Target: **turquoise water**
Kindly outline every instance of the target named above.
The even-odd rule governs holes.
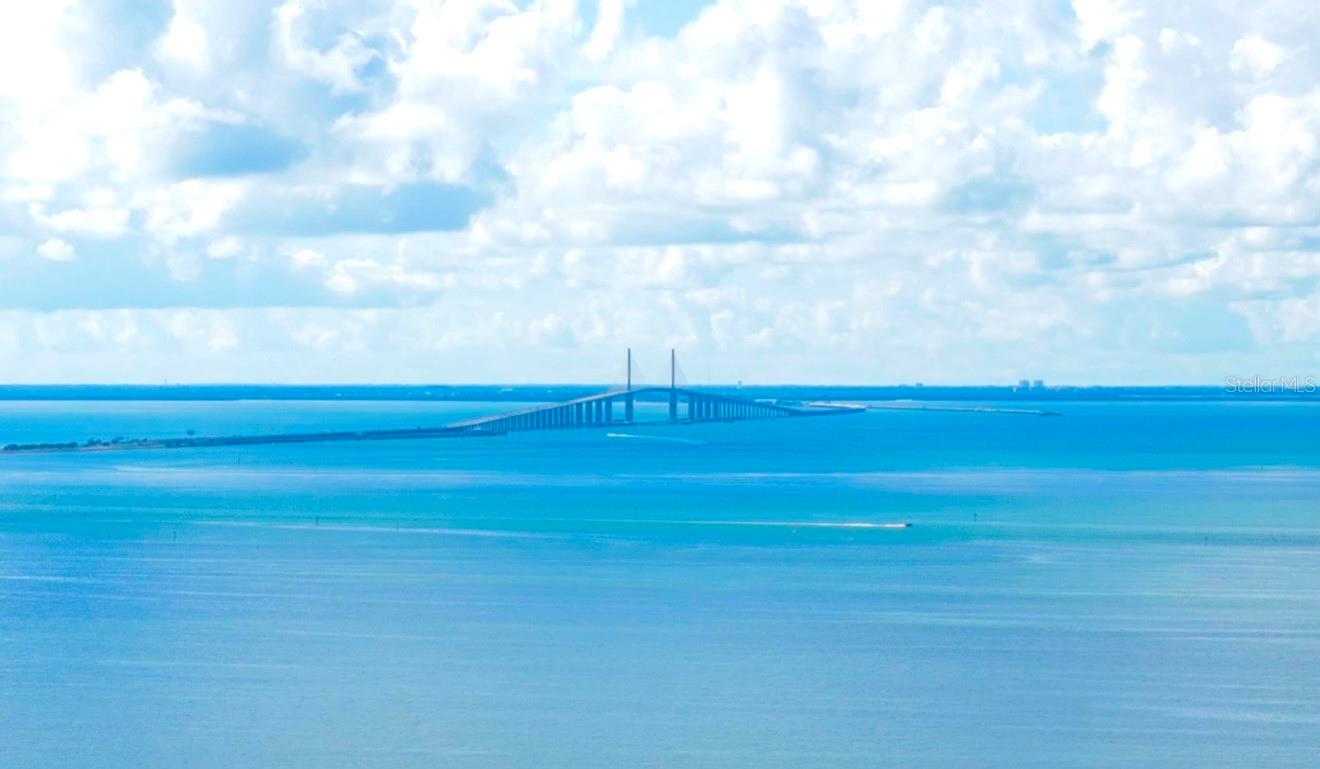
[[[76,454],[0,455],[0,766],[5,767],[1095,767],[1315,767],[1320,737],[1320,408],[1312,404],[1062,403],[1063,417],[924,412],[677,427],[618,428],[466,439]],[[8,403],[0,403],[0,442],[430,425],[509,406],[477,403]],[[904,521],[906,530],[859,526]]]

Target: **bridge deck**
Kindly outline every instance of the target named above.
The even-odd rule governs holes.
[[[862,412],[866,407],[849,404],[822,404],[788,405],[680,388],[644,387],[627,390],[612,390],[559,403],[539,405],[509,412],[459,421],[446,426],[352,431],[172,438],[119,439],[109,442],[90,440],[85,443],[12,444],[0,447],[0,454],[75,451],[115,451],[137,449],[174,449],[265,444],[340,441],[363,441],[497,435],[506,432],[639,424],[633,419],[636,401],[668,403],[667,420],[649,420],[650,423],[692,423],[825,415]]]
[[[459,421],[447,426],[464,433],[525,431],[590,427],[615,424],[636,424],[634,406],[639,401],[668,403],[668,420],[657,420],[678,423],[734,421],[848,413],[865,410],[848,406],[810,407],[793,406],[683,388],[643,387],[630,389],[619,389],[558,403],[537,405],[509,412]]]

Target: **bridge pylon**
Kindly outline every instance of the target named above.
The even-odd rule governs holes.
[[[678,422],[678,394],[676,386],[676,353],[675,349],[671,348],[671,382],[669,392],[669,422]]]
[[[632,354],[628,348],[626,387],[561,402],[532,406],[505,413],[473,418],[455,422],[443,428],[444,434],[461,435],[487,435],[509,432],[556,429],[600,427],[618,423],[637,424],[634,409],[635,400],[639,397],[648,403],[662,402],[668,397],[668,420],[644,419],[643,424],[685,424],[862,412],[865,407],[842,404],[786,404],[768,400],[757,400],[714,392],[702,392],[688,387],[678,388],[676,350],[671,349],[670,385],[634,385],[632,374]],[[623,420],[618,420],[615,405],[623,403]],[[684,414],[680,418],[679,399],[685,403]]]
[[[634,399],[632,383],[632,359],[631,348],[627,348],[627,355],[626,393],[625,398],[625,421],[631,424],[634,420]]]

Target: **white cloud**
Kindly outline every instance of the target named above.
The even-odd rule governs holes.
[[[7,4],[4,10],[4,23],[0,25],[0,98],[7,98],[24,105],[37,105],[57,99],[77,82],[74,60],[64,54],[69,42],[67,31],[74,17],[75,0],[51,0],[47,2]]]
[[[304,248],[296,251],[290,255],[290,259],[296,267],[305,268],[316,266],[322,266],[325,262],[325,255],[312,249]]]
[[[358,178],[404,181],[421,177],[453,181],[468,179],[486,143],[498,132],[518,133],[521,117],[534,114],[540,100],[552,97],[562,70],[572,66],[579,23],[572,0],[537,0],[523,9],[503,0],[475,0],[441,3],[400,1],[395,13],[411,21],[390,30],[397,44],[384,61],[396,83],[392,97],[382,106],[341,117],[334,126],[349,148]]]
[[[48,261],[57,262],[71,262],[76,260],[77,256],[74,248],[67,242],[57,239],[50,239],[41,244],[37,249],[37,254]]]
[[[204,9],[204,4],[193,0],[175,0],[173,14],[165,33],[156,41],[156,56],[167,63],[180,65],[194,73],[201,73],[209,69],[211,62],[210,41],[199,13]]]
[[[135,202],[136,206],[145,212],[144,230],[164,243],[171,244],[183,238],[207,235],[213,233],[224,215],[236,205],[246,193],[248,185],[242,181],[192,179],[181,182],[151,187],[144,190]]]
[[[1135,7],[1127,0],[1072,0],[1072,7],[1077,19],[1077,34],[1084,49],[1088,50],[1094,47],[1097,43],[1116,40],[1133,27],[1143,14],[1139,6]]]
[[[330,264],[325,277],[325,284],[328,289],[337,294],[351,295],[370,288],[382,286],[389,288],[431,292],[440,288],[443,282],[440,277],[432,273],[409,270],[404,264],[383,262],[375,259],[357,258],[344,258]]]
[[[209,114],[198,102],[183,97],[161,99],[156,85],[139,69],[125,69],[116,71],[91,89],[73,87],[29,99],[25,93],[14,100],[17,116],[12,125],[17,140],[7,158],[9,178],[27,181],[70,182],[82,176],[104,172],[116,183],[133,182],[152,170],[151,155],[173,131]]]
[[[169,314],[165,323],[168,333],[190,351],[208,353],[214,353],[232,350],[238,347],[237,333],[229,316],[212,312],[200,312],[189,310],[180,310]]]
[[[1028,367],[1053,378],[1099,371],[1112,378],[1214,378],[1227,355],[1313,361],[1297,349],[1314,339],[1320,210],[1319,14],[1308,3],[1199,5],[1113,0],[966,2],[835,0],[718,0],[672,38],[639,35],[629,0],[601,1],[592,25],[570,0],[176,1],[147,52],[114,48],[111,23],[93,48],[116,55],[83,56],[86,28],[70,3],[33,3],[0,12],[0,218],[23,253],[72,240],[86,265],[116,259],[126,275],[158,271],[190,286],[118,286],[106,293],[170,309],[30,313],[14,319],[48,347],[8,353],[61,362],[116,349],[138,356],[208,354],[227,366],[312,376],[301,350],[347,351],[343,365],[408,380],[406,363],[444,349],[486,381],[510,374],[501,359],[552,360],[553,350],[612,348],[655,337],[719,359],[749,378],[1012,379]],[[458,192],[488,200],[465,230],[425,232]],[[276,151],[287,136],[306,155],[228,176],[226,162]],[[207,174],[184,179],[167,161],[180,148],[211,160]],[[5,306],[25,306],[24,287],[19,276],[0,285]]]
[[[242,239],[232,236],[227,236],[216,239],[207,244],[205,251],[207,256],[214,259],[229,259],[237,257],[244,253],[245,247]]]
[[[597,18],[590,35],[583,49],[584,56],[591,62],[601,62],[613,51],[621,33],[626,11],[631,4],[630,0],[600,0],[597,12]]]
[[[91,206],[83,208],[74,208],[52,213],[47,212],[45,206],[39,203],[30,204],[28,211],[33,220],[42,226],[56,232],[109,238],[127,233],[129,222],[129,211],[125,208],[110,206]]]
[[[1238,40],[1231,49],[1231,66],[1236,71],[1246,70],[1256,77],[1262,77],[1273,71],[1286,58],[1286,51],[1258,36],[1248,36]]]
[[[364,44],[355,30],[347,30],[340,34],[331,46],[324,50],[317,49],[306,40],[305,26],[308,22],[308,3],[301,0],[288,0],[274,10],[274,38],[287,66],[307,77],[326,83],[336,91],[357,91],[363,87],[358,72],[375,58],[374,52]]]

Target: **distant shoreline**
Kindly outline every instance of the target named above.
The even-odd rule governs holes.
[[[54,443],[9,444],[0,448],[0,454],[17,454],[126,451],[150,449],[171,449],[258,445],[339,442],[351,442],[497,436],[503,433],[464,432],[450,427],[430,428],[378,429],[371,430],[219,436],[195,436],[172,438],[120,438],[107,441],[94,439],[83,443],[72,442]]]
[[[610,388],[602,384],[478,385],[92,385],[0,385],[0,401],[347,401],[428,401],[555,402],[586,396]],[[1320,402],[1320,393],[1289,390],[1234,392],[1223,386],[1055,386],[1027,387],[1002,386],[826,385],[699,385],[702,390],[751,398],[772,398],[803,401],[858,401],[1103,402],[1130,401]]]

